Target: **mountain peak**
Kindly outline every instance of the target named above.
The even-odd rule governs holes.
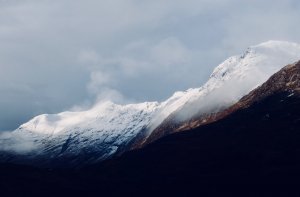
[[[215,68],[207,83],[200,88],[189,92],[192,96],[188,97],[185,102],[185,105],[181,106],[172,112],[150,135],[148,142],[150,142],[169,133],[180,131],[189,127],[193,127],[202,124],[206,124],[210,122],[207,119],[211,114],[215,114],[223,110],[237,102],[245,95],[266,81],[267,81],[270,76],[277,72],[283,67],[300,59],[300,45],[295,43],[279,41],[268,41],[255,46],[250,47],[241,55],[232,56]],[[195,124],[190,120],[199,119],[199,116],[202,122],[197,120]],[[214,120],[214,118],[209,118],[208,119]]]
[[[258,67],[258,69],[262,69],[262,72],[267,72],[268,76],[273,73],[277,72],[282,66],[296,61],[300,59],[300,54],[299,56],[300,49],[300,45],[296,43],[291,42],[270,40],[271,41],[264,42],[260,44],[248,47],[246,51],[241,55],[232,56],[215,68],[210,78],[217,78],[219,79],[228,76],[227,74],[232,72],[235,74],[242,74],[242,72],[248,72],[248,69],[251,69],[251,67]],[[279,64],[281,66],[275,66]]]
[[[229,107],[237,102],[245,95],[263,83],[272,75],[278,71],[284,66],[300,59],[300,47],[298,44],[278,41],[270,41],[249,48],[241,55],[231,57],[217,67],[207,82],[202,87],[176,93],[164,102],[148,102],[137,104],[120,105],[107,101],[96,105],[89,110],[76,112],[64,112],[57,114],[44,114],[36,117],[24,124],[18,129],[11,133],[12,138],[3,140],[0,136],[0,142],[8,145],[12,147],[20,145],[20,139],[25,143],[33,144],[36,151],[28,153],[30,157],[40,158],[40,161],[46,165],[50,162],[57,162],[70,157],[75,158],[70,161],[70,165],[79,165],[83,162],[91,163],[103,160],[132,148],[138,147],[142,145],[172,132],[180,131],[185,128],[197,126],[199,122],[193,123],[194,118],[205,117],[215,114]],[[206,124],[210,122],[205,119],[199,124]],[[292,87],[294,81],[290,80],[288,84]]]

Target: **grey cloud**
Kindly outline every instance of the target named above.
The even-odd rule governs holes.
[[[80,106],[87,106],[92,104],[95,100],[112,99],[118,102],[133,102],[149,100],[163,100],[177,90],[182,90],[192,87],[198,87],[206,81],[212,69],[229,56],[240,53],[248,46],[272,39],[300,42],[300,28],[298,24],[300,4],[298,0],[268,0],[264,1],[256,0],[251,1],[225,0],[210,1],[206,0],[188,0],[184,1],[174,0],[159,1],[115,0],[107,1],[89,0],[85,1],[75,0],[46,1],[28,0],[0,0],[0,130],[12,130],[35,115],[42,113],[54,113],[71,108],[76,109]]]
[[[0,134],[0,142],[1,146],[0,147],[0,151],[6,151],[15,153],[20,154],[25,154],[37,148],[32,139],[16,135],[13,135],[13,133],[8,131],[2,131]]]

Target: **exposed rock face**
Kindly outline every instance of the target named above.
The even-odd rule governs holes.
[[[278,72],[271,76],[270,79],[259,87],[252,91],[247,95],[243,97],[240,101],[230,107],[220,111],[216,113],[195,115],[194,117],[187,121],[178,122],[176,119],[176,112],[170,115],[167,120],[152,132],[152,133],[144,143],[143,145],[150,143],[163,136],[173,133],[191,129],[217,121],[240,109],[245,108],[251,105],[256,102],[261,100],[275,93],[280,92],[290,92],[291,95],[296,94],[300,94],[300,60],[298,62],[287,66],[283,68]]]
[[[291,92],[291,96],[293,94],[299,94],[300,92],[300,60],[299,62],[289,65],[285,67],[278,72],[272,76],[270,78],[268,81],[258,88],[252,91],[246,96],[241,99],[239,103],[235,104],[245,107],[250,105],[255,102],[260,100],[272,94],[283,91],[287,91]]]

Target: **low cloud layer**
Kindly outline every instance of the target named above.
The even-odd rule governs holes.
[[[37,148],[36,144],[34,144],[33,140],[29,138],[24,138],[26,137],[7,131],[2,131],[0,134],[0,144],[1,144],[0,148],[0,152],[2,151],[15,153],[18,154],[25,154],[34,150]]]
[[[74,0],[46,1],[28,0],[23,1],[15,0],[0,0],[0,130],[12,130],[35,115],[43,113],[55,113],[71,108],[80,109],[76,106],[89,106],[96,100],[111,99],[117,102],[133,102],[149,100],[163,100],[177,90],[182,90],[192,87],[198,87],[206,81],[213,68],[229,56],[241,53],[247,47],[268,40],[283,40],[300,42],[299,12],[300,4],[298,0],[269,0],[263,1],[255,0],[251,1],[223,0],[218,1],[196,0],[176,1],[172,0],[160,1],[113,0],[109,1],[90,0],[84,1]]]

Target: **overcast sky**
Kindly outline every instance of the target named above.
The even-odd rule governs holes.
[[[191,87],[198,87],[206,81],[212,70],[216,66],[229,56],[242,53],[248,46],[257,44],[269,40],[282,40],[300,42],[300,0],[292,0],[180,0],[68,0],[0,0],[0,131],[15,129],[22,123],[41,113],[55,113],[70,109],[77,110],[82,107],[86,107],[100,99],[111,99],[117,102],[161,101],[169,97],[174,91],[187,89]]]

